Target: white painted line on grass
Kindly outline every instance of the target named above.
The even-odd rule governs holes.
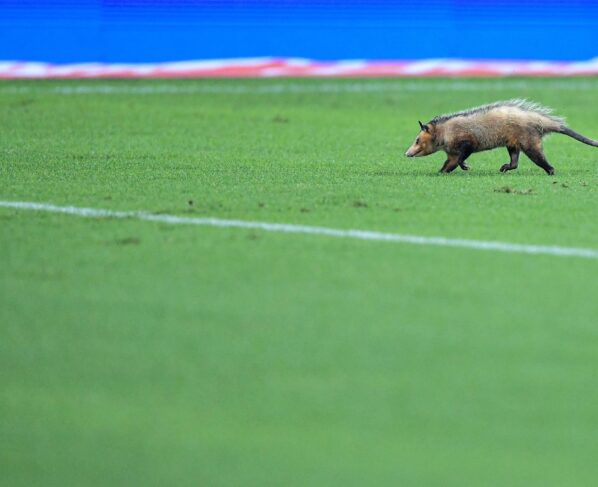
[[[54,85],[47,86],[30,83],[19,86],[12,85],[0,86],[0,94],[41,94],[84,95],[93,94],[116,95],[124,94],[131,95],[188,94],[248,94],[263,95],[293,93],[356,93],[401,92],[502,91],[536,89],[554,89],[572,91],[598,90],[598,82],[591,80],[562,79],[564,80],[516,80],[482,81],[471,80],[417,81],[382,82],[378,81],[301,83],[265,83],[259,82],[243,84],[239,83],[187,83],[110,84],[86,83]]]
[[[545,255],[564,257],[568,256],[594,259],[598,259],[598,250],[594,249],[556,246],[519,244],[506,242],[457,239],[441,237],[431,237],[362,230],[348,230],[323,227],[292,224],[260,222],[224,219],[205,217],[189,217],[152,213],[140,211],[118,211],[102,209],[67,206],[61,206],[45,203],[10,201],[0,201],[0,207],[22,210],[30,210],[66,214],[90,218],[105,218],[132,219],[178,225],[193,225],[260,230],[264,231],[286,233],[319,235],[340,238],[401,243],[428,246],[439,246],[514,253]]]

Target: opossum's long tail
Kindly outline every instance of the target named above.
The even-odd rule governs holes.
[[[571,137],[579,141],[591,146],[598,147],[598,141],[588,138],[569,128],[563,125],[557,132]]]

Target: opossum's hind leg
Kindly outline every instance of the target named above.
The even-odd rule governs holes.
[[[519,148],[513,147],[507,147],[510,157],[510,163],[505,164],[500,167],[500,172],[505,172],[516,169],[518,167],[518,163],[520,152]]]
[[[525,148],[523,150],[526,155],[537,165],[546,171],[547,175],[554,175],[555,173],[554,167],[549,164],[543,153],[541,144],[538,144],[533,147]]]

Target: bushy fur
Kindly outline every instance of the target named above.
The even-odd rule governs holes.
[[[429,123],[441,123],[456,117],[465,117],[485,114],[499,108],[505,107],[518,109],[525,112],[532,112],[548,118],[557,123],[564,125],[566,119],[552,115],[553,109],[524,99],[513,99],[509,100],[496,102],[449,114],[440,115],[433,118]]]

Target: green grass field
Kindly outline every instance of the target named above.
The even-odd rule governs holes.
[[[13,486],[56,485],[346,486],[351,485],[454,486],[594,486],[598,475],[598,260],[425,246],[112,219],[100,219],[0,208],[0,484]],[[558,174],[551,178],[522,155],[519,170],[500,175],[498,168],[509,159],[505,148],[471,156],[472,171],[438,175],[444,154],[409,160],[402,155],[417,133],[417,120],[495,100],[521,96],[551,106],[579,132],[598,139],[598,79],[412,80],[37,81],[0,83],[0,200],[299,224],[411,234],[598,249],[598,150],[557,134],[545,140],[546,155]]]

